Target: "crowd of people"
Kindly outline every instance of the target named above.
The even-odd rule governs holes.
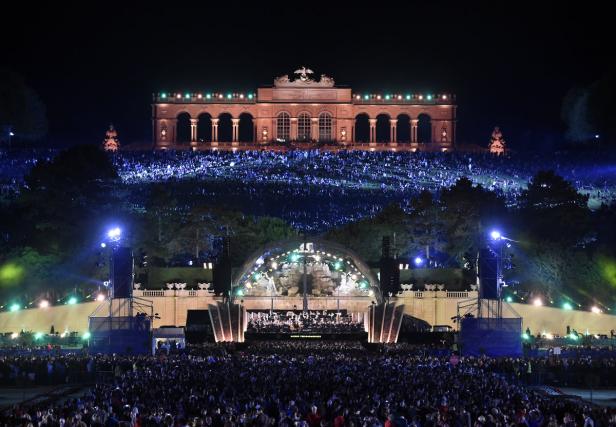
[[[222,202],[230,208],[241,207],[251,214],[281,217],[297,228],[309,231],[319,231],[371,215],[394,202],[408,206],[410,197],[425,189],[435,192],[452,185],[461,177],[466,177],[504,197],[509,204],[514,204],[532,176],[539,170],[553,170],[573,183],[578,190],[590,196],[590,204],[595,207],[616,199],[616,174],[609,155],[586,152],[557,153],[547,156],[520,153],[497,157],[486,153],[453,152],[449,153],[348,151],[334,152],[313,150],[281,152],[240,150],[235,152],[225,151],[194,152],[188,151],[133,151],[119,152],[111,155],[122,182],[130,188],[139,188],[136,194],[141,193],[144,185],[155,183],[189,183],[190,192],[206,196],[215,203]],[[53,150],[27,150],[14,152],[0,152],[0,184],[4,191],[18,190],[24,176],[36,161],[53,157]]]
[[[438,426],[480,427],[485,426],[616,426],[616,410],[591,405],[583,401],[554,397],[526,386],[526,377],[541,366],[554,366],[564,372],[573,368],[593,369],[598,366],[614,371],[614,359],[606,361],[536,359],[531,360],[508,358],[497,359],[430,355],[420,349],[402,346],[376,351],[365,348],[357,342],[259,342],[240,347],[207,345],[188,347],[183,353],[166,356],[51,356],[43,357],[5,356],[0,359],[0,383],[5,384],[21,375],[31,375],[44,381],[59,380],[68,375],[84,377],[106,373],[104,381],[99,375],[94,386],[81,397],[49,402],[11,406],[0,412],[0,425],[81,426],[282,426],[286,427],[401,426],[427,427]]]
[[[364,321],[356,314],[350,313],[337,313],[331,312],[327,313],[315,312],[308,314],[291,312],[283,313],[274,312],[270,314],[266,312],[254,312],[249,315],[247,332],[252,333],[329,333],[333,334],[350,333],[359,333],[364,331]]]

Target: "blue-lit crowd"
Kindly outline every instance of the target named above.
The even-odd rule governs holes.
[[[410,199],[424,189],[435,192],[452,185],[461,177],[466,177],[505,198],[508,204],[513,205],[533,175],[540,170],[554,170],[572,183],[579,190],[590,196],[591,207],[616,200],[616,163],[608,155],[591,152],[556,153],[549,155],[513,154],[499,157],[485,153],[454,152],[450,153],[345,151],[293,151],[285,152],[240,150],[236,152],[224,151],[195,152],[187,151],[127,151],[113,154],[112,159],[124,185],[141,187],[154,183],[193,183],[190,190],[230,208],[241,207],[245,213],[281,217],[299,230],[317,231],[334,227],[374,214],[393,201],[407,207]],[[37,160],[50,158],[55,153],[50,150],[25,150],[9,153],[0,151],[0,183],[3,193],[18,192],[24,176]]]

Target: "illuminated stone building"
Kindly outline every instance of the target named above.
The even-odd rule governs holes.
[[[442,151],[454,148],[456,133],[456,113],[455,96],[445,93],[388,93],[378,94],[354,93],[351,88],[336,86],[333,79],[323,74],[318,80],[312,78],[312,71],[303,67],[295,72],[298,77],[292,80],[286,75],[276,78],[272,87],[259,87],[256,93],[213,92],[163,92],[155,94],[152,109],[154,144],[157,149],[176,148],[211,149],[216,148],[268,146],[290,143],[309,148],[313,144],[377,149],[390,148],[433,151]]]

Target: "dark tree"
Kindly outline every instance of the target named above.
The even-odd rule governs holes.
[[[4,69],[0,69],[0,128],[2,128],[2,133],[0,136],[0,141],[5,141],[8,137],[8,131],[9,127],[15,134],[15,139],[19,140],[34,141],[43,138],[47,132],[47,123],[45,107],[35,91],[26,85],[22,78],[13,72]]]
[[[580,194],[570,183],[552,171],[540,171],[530,181],[527,189],[521,194],[520,203],[524,224],[528,230],[530,239],[546,239],[567,244],[579,243],[588,230],[589,222],[588,196]]]

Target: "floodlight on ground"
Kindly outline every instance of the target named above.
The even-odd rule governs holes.
[[[497,240],[501,239],[502,235],[500,231],[496,230],[492,230],[494,231],[491,231],[490,236],[493,240]]]
[[[595,306],[592,306],[591,308],[591,312],[597,314],[603,313],[602,312],[602,311],[599,307]]]
[[[543,302],[541,298],[538,297],[533,300],[533,305],[537,307],[543,306]]]
[[[44,309],[49,307],[49,301],[45,300],[41,300],[39,303],[39,308]]]
[[[103,293],[99,293],[96,297],[96,301],[101,302],[105,300],[105,295]]]
[[[573,306],[568,302],[564,302],[562,306],[563,309],[566,310],[572,310],[573,308]]]
[[[20,309],[20,305],[16,303],[15,303],[10,306],[10,311],[13,312],[18,311]]]
[[[73,296],[74,297],[70,297],[67,302],[69,305],[73,305],[77,303],[77,298]]]

